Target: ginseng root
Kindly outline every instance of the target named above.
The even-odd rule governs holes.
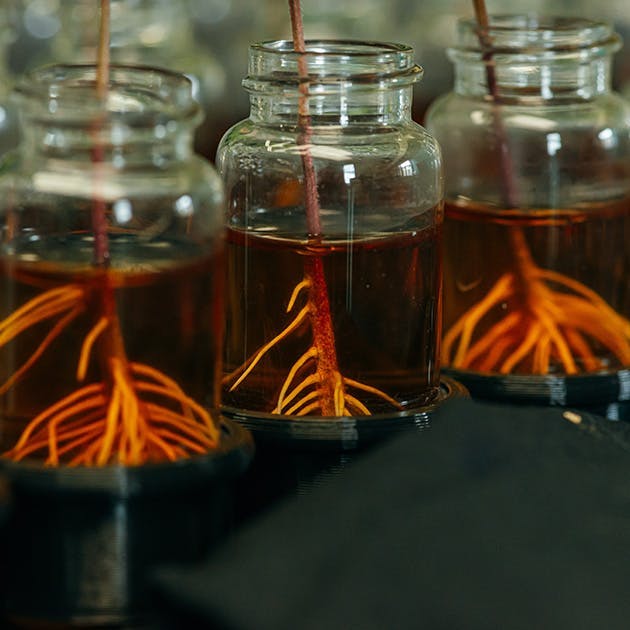
[[[295,286],[286,309],[287,313],[297,312],[287,326],[277,335],[257,351],[239,369],[224,378],[224,384],[232,383],[229,391],[235,391],[269,351],[303,326],[310,325],[313,332],[313,343],[293,364],[280,388],[277,402],[272,410],[273,414],[292,416],[318,415],[327,416],[371,415],[371,411],[357,396],[350,393],[350,389],[369,393],[389,403],[398,411],[402,406],[394,399],[379,389],[344,376],[340,372],[336,362],[332,362],[329,347],[332,331],[322,335],[321,329],[325,328],[321,321],[322,308],[329,310],[327,296],[323,308],[319,297],[319,304],[316,288],[322,274],[321,259],[317,257],[309,263],[311,273]],[[297,303],[301,295],[307,295],[304,305],[297,310]],[[336,353],[331,355],[336,359]]]
[[[86,336],[83,342],[77,369],[77,381],[84,382],[94,345],[100,341],[106,365],[106,380],[83,386],[45,409],[29,422],[15,446],[3,456],[18,461],[30,456],[43,459],[48,466],[71,465],[100,466],[109,464],[138,465],[151,461],[173,460],[207,452],[217,446],[219,438],[218,430],[208,412],[186,394],[176,382],[153,367],[128,360],[124,352],[118,320],[113,303],[113,290],[106,282],[101,290],[109,299],[108,315],[103,315]],[[56,317],[50,330],[30,357],[0,388],[1,396],[21,379],[50,345],[74,319],[85,310],[88,295],[79,285],[71,284],[49,290],[33,298],[0,323],[0,349],[16,339],[22,332]]]
[[[582,372],[594,372],[609,367],[597,356],[596,348],[604,348],[623,366],[630,364],[630,321],[619,314],[594,291],[578,281],[558,272],[541,268],[533,261],[522,231],[513,227],[510,233],[516,261],[514,270],[504,272],[483,299],[464,313],[446,333],[443,340],[443,362],[450,367],[485,372],[547,374],[553,366],[560,366],[564,373],[572,375]],[[486,331],[475,339],[477,327],[496,311],[506,313]],[[515,306],[505,310],[507,303]]]

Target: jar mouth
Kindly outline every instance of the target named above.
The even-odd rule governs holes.
[[[185,75],[160,68],[130,65],[112,65],[109,70],[109,82],[106,98],[99,98],[96,88],[97,67],[93,64],[54,64],[38,68],[26,74],[15,87],[13,94],[25,116],[35,119],[65,121],[78,124],[95,121],[117,120],[133,126],[154,126],[159,119],[182,121],[197,120],[200,115],[200,107],[193,97],[193,83]]]
[[[351,82],[355,84],[385,84],[389,87],[403,87],[416,82],[422,77],[423,69],[413,62],[414,49],[406,44],[387,42],[348,40],[320,40],[306,40],[304,53],[295,52],[292,40],[273,40],[256,43],[250,46],[248,75],[243,82],[245,89],[251,92],[265,92],[268,85],[294,87],[303,81],[299,78],[298,61],[301,57],[306,58],[309,76],[308,81],[309,85],[331,86]]]
[[[610,54],[621,48],[621,40],[609,23],[586,18],[533,14],[502,14],[489,16],[489,28],[483,33],[475,19],[468,18],[459,20],[457,30],[457,45],[448,51],[451,60],[479,59],[481,54],[480,35],[486,37],[493,55],[523,55],[542,58],[553,55],[554,59],[593,57]]]

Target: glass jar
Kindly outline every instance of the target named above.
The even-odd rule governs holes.
[[[443,148],[446,175],[444,245],[444,330],[441,362],[476,395],[565,404],[605,403],[629,398],[630,356],[630,256],[627,246],[630,223],[630,106],[611,90],[611,61],[621,42],[608,24],[577,18],[508,15],[491,17],[483,48],[475,21],[464,20],[459,23],[457,46],[448,52],[455,66],[455,89],[434,103],[425,122]]]
[[[110,0],[110,59],[116,64],[141,65],[164,68],[185,74],[193,81],[193,93],[206,115],[198,124],[195,131],[195,147],[204,157],[214,156],[220,136],[229,125],[216,113],[226,106],[226,69],[216,56],[215,42],[203,47],[195,36],[195,27],[188,6],[188,0]],[[92,0],[74,0],[70,2],[49,3],[50,19],[58,22],[58,29],[51,41],[47,59],[57,62],[93,63],[97,56],[99,17],[99,3]],[[222,121],[224,126],[219,130],[218,126]],[[213,9],[220,13],[220,6]],[[237,118],[230,118],[230,124]]]
[[[223,328],[224,193],[216,170],[192,152],[192,134],[200,116],[188,78],[158,69],[112,66],[106,97],[97,97],[94,66],[51,66],[33,72],[17,87],[16,98],[23,120],[24,141],[19,152],[0,176],[0,356],[0,440],[3,454],[11,460],[38,459],[50,465],[143,464],[207,452],[219,440],[217,424],[220,390],[220,365]]]
[[[0,157],[10,150],[14,149],[19,143],[19,125],[18,116],[14,105],[10,100],[10,93],[13,82],[9,60],[11,56],[10,47],[16,38],[17,27],[13,7],[5,5],[0,7]]]
[[[227,190],[227,312],[223,399],[224,410],[252,415],[339,417],[406,413],[434,402],[439,395],[439,347],[440,323],[442,190],[441,156],[436,141],[410,118],[412,86],[423,72],[413,61],[411,48],[397,44],[323,40],[307,42],[305,60],[309,75],[300,79],[299,56],[288,41],[274,41],[251,46],[249,72],[244,84],[251,98],[251,116],[230,129],[219,144],[217,164]]]
[[[193,83],[194,95],[207,110],[223,96],[225,77],[224,69],[209,50],[203,50],[195,41],[192,22],[187,5],[187,0],[111,0],[111,59],[118,64],[138,64],[162,67],[189,75]],[[97,58],[96,44],[98,40],[98,4],[88,0],[76,0],[71,3],[60,3],[56,10],[60,28],[51,45],[51,56],[62,61],[69,59],[90,63]]]

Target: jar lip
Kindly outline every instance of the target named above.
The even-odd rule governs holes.
[[[156,118],[183,121],[191,119],[196,120],[200,115],[200,106],[194,98],[192,81],[184,75],[170,70],[149,66],[114,64],[110,66],[109,87],[107,97],[103,99],[99,98],[96,91],[96,79],[97,69],[95,64],[49,64],[26,73],[13,89],[13,95],[26,115],[40,118],[73,121],[77,123],[99,120],[117,120],[127,122],[135,126],[154,125]]]
[[[594,56],[613,53],[621,47],[621,38],[614,31],[612,25],[606,22],[587,18],[562,16],[532,13],[522,14],[498,14],[489,16],[489,26],[486,33],[493,53],[502,54],[526,54],[531,56],[552,54],[565,55],[582,55],[588,51]],[[450,56],[458,58],[466,53],[473,54],[481,51],[479,26],[474,18],[462,18],[457,23],[457,45],[449,50]]]
[[[423,73],[423,69],[415,63],[413,58],[414,48],[408,45],[400,43],[345,39],[312,39],[305,42],[306,53],[299,53],[294,50],[292,40],[267,40],[250,45],[249,68],[248,76],[243,82],[244,87],[251,92],[265,91],[264,84],[272,84],[276,86],[295,87],[301,82],[298,71],[298,60],[302,57],[306,57],[309,75],[309,85],[331,86],[349,81],[355,84],[385,84],[389,87],[403,87],[419,80]]]
[[[378,57],[382,55],[401,54],[413,55],[414,50],[412,46],[402,43],[367,40],[339,39],[310,39],[305,41],[305,56],[309,57],[315,55],[333,57],[340,55],[355,57]],[[296,58],[301,54],[294,51],[293,40],[265,40],[250,45],[250,50],[256,50],[271,54],[276,53]]]

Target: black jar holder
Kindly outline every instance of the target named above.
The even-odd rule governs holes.
[[[307,494],[314,488],[330,479],[343,474],[344,469],[366,451],[389,438],[404,431],[423,431],[430,427],[435,409],[451,398],[468,396],[467,390],[457,380],[442,376],[438,398],[430,404],[411,411],[375,416],[335,417],[298,417],[290,419],[270,414],[244,413],[224,407],[223,413],[250,431],[254,437],[256,453],[250,469],[237,481],[236,506],[237,525],[242,524],[284,497]]]
[[[630,369],[624,369],[612,372],[568,376],[564,375],[490,375],[483,373],[446,369],[443,371],[460,382],[470,391],[471,397],[499,402],[508,403],[571,407],[604,417],[610,420],[630,421]]]
[[[149,575],[152,569],[163,564],[179,564],[197,561],[228,532],[233,523],[233,482],[245,469],[254,455],[251,434],[236,423],[223,419],[221,443],[216,451],[170,463],[150,464],[135,467],[45,468],[38,465],[2,460],[2,471],[9,489],[8,513],[2,538],[3,623],[24,627],[146,627],[152,617]]]

